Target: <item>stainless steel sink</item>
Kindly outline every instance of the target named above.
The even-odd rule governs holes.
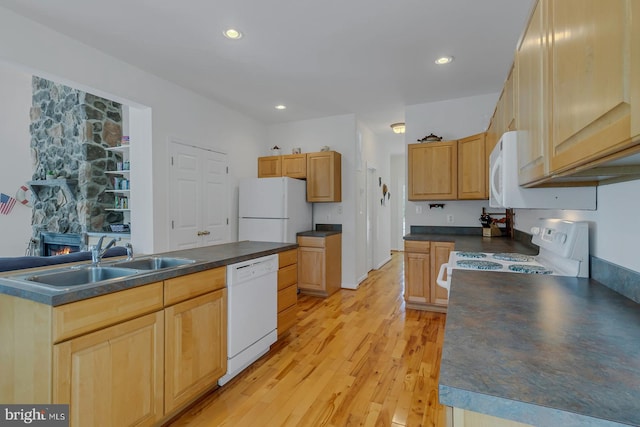
[[[159,257],[150,257],[148,258],[142,258],[129,261],[118,262],[115,265],[119,267],[136,269],[139,270],[157,270],[195,263],[195,260],[181,258]]]
[[[59,287],[76,286],[89,284],[102,281],[134,275],[141,272],[130,268],[112,267],[90,266],[77,269],[71,269],[63,271],[39,274],[25,277],[23,280]]]

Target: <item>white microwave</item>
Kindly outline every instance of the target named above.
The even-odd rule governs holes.
[[[518,182],[518,139],[521,132],[517,131],[511,131],[503,134],[490,156],[489,182],[490,190],[489,206],[493,208],[518,208],[596,210],[596,187],[561,187],[539,188],[525,188],[520,186]]]

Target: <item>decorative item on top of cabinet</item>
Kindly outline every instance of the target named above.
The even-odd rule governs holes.
[[[449,254],[454,248],[454,242],[405,241],[404,245],[405,253],[405,290],[404,295],[407,308],[440,312],[446,312],[448,301],[447,290],[437,285],[436,280],[440,265],[448,261]]]
[[[324,151],[324,152],[307,153],[307,202],[341,202],[341,154],[335,151]]]
[[[408,200],[455,200],[457,196],[457,141],[438,142],[408,144],[408,179],[409,183]]]
[[[342,274],[341,263],[342,257],[341,234],[334,234],[323,237],[298,236],[298,286],[301,293],[325,297],[334,293],[341,288],[341,278]]]
[[[292,326],[295,325],[297,312],[298,270],[298,249],[291,250],[279,253],[278,288],[278,299],[277,297],[278,308],[277,329],[279,338],[289,331]]]

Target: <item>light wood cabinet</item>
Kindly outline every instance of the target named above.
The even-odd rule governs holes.
[[[307,154],[293,154],[291,155],[282,155],[282,176],[294,178],[299,179],[307,179]]]
[[[279,338],[289,331],[291,327],[295,324],[297,311],[298,275],[298,249],[291,250],[279,253],[278,288],[278,296],[277,300],[278,308],[277,329]]]
[[[417,201],[422,200],[455,200],[457,196],[457,141],[408,144],[408,178],[409,184],[408,199]]]
[[[640,165],[637,160],[613,161],[640,153],[640,79],[636,78],[640,73],[640,46],[634,41],[640,39],[640,4],[633,0],[576,0],[562,1],[538,0],[516,54],[516,74],[515,79],[516,121],[519,134],[519,184],[527,186],[562,185],[589,185],[635,179],[640,175]]]
[[[334,151],[307,153],[307,202],[341,202],[341,154]]]
[[[458,140],[458,184],[457,199],[484,199],[488,198],[488,183],[487,174],[488,164],[485,149],[485,134],[482,133]]]
[[[630,127],[631,115],[638,117],[640,99],[633,99],[633,86],[639,86],[640,69],[632,69],[631,47],[640,40],[632,36],[632,25],[638,25],[639,17],[629,13],[631,7],[639,8],[636,0],[565,0],[550,2],[550,28],[552,119],[552,136],[550,144],[550,172],[558,172],[580,165],[634,145]],[[636,24],[631,21],[635,16]]]
[[[163,417],[163,356],[164,352],[163,325],[163,311],[154,313],[72,339],[55,345],[53,351],[54,374],[53,381],[53,403],[66,403],[70,405],[69,411],[70,425],[75,426],[101,425],[110,426],[151,426]]]
[[[447,263],[449,258],[450,252],[454,250],[454,242],[437,242],[431,242],[430,259],[431,266],[430,287],[430,295],[432,304],[447,306],[448,304],[448,293],[446,289],[438,285],[436,281],[439,271],[441,265]]]
[[[298,287],[302,293],[325,297],[334,293],[340,289],[342,277],[341,261],[342,259],[341,234],[334,234],[324,237],[298,236]]]
[[[282,177],[282,156],[268,156],[264,157],[258,157],[258,178],[278,177]]]
[[[217,380],[225,374],[227,369],[227,310],[226,267],[218,268],[177,277],[165,281],[165,362],[165,391],[164,396],[165,412],[169,413],[194,400],[198,395],[216,385]]]
[[[7,403],[70,403],[71,426],[98,425],[126,426],[131,425],[156,425],[186,406],[199,396],[217,385],[217,381],[226,371],[227,320],[226,267],[221,267],[124,290],[54,307],[7,295],[0,295],[0,341],[14,344],[0,347],[0,355],[3,363],[14,375],[0,375],[0,401]]]
[[[258,157],[258,178],[279,177],[289,177],[299,179],[306,179],[307,175],[307,154],[293,154],[291,155]]]
[[[450,251],[454,250],[454,242],[405,241],[404,250],[405,289],[404,294],[407,308],[441,312],[445,312],[448,304],[448,295],[446,290],[435,283],[440,266],[448,261]]]
[[[528,424],[521,423],[476,412],[465,410],[458,408],[451,408],[448,414],[450,418],[447,425],[454,427],[533,427]]]
[[[517,128],[520,132],[519,136],[518,155],[519,181],[521,185],[543,178],[547,174],[548,168],[546,164],[546,147],[549,141],[548,92],[548,75],[547,16],[548,0],[540,0],[535,8],[516,54],[517,81],[516,85],[518,94],[517,101]]]

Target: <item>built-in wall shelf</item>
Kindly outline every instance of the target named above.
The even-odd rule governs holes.
[[[69,201],[75,200],[75,192],[77,185],[77,180],[67,179],[62,178],[60,179],[52,179],[29,181],[27,183],[36,199],[40,200],[39,193],[42,188],[53,187],[57,187],[61,189]]]

